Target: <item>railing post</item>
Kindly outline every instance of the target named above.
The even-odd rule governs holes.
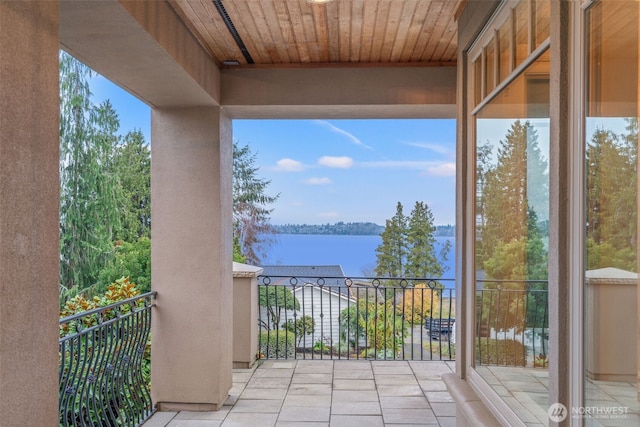
[[[257,277],[263,272],[262,268],[234,262],[233,265],[233,368],[249,368],[255,363],[258,350],[258,288]]]

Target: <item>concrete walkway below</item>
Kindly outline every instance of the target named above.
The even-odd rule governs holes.
[[[306,427],[318,427],[437,426],[450,427],[455,426],[455,404],[441,379],[441,375],[453,371],[455,362],[427,361],[385,361],[317,360],[273,360],[261,361],[255,369],[234,370],[233,383],[229,398],[221,410],[216,412],[158,412],[143,427],[208,427],[212,426],[233,427]]]

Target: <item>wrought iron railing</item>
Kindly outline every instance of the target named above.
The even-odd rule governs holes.
[[[59,358],[59,425],[64,426],[139,426],[153,414],[153,408],[148,386],[149,362],[149,339],[154,293],[148,293],[110,305],[60,319]]]
[[[455,359],[454,330],[455,293],[453,279],[312,277],[272,276],[259,276],[259,358],[320,359],[447,360]]]
[[[548,366],[548,281],[530,281],[483,280],[477,282],[476,299],[476,362],[481,365],[524,366],[544,368]]]

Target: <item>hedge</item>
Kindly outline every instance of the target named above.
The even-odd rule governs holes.
[[[262,357],[267,358],[295,358],[295,333],[280,330],[278,331],[261,331],[259,337],[259,352]]]

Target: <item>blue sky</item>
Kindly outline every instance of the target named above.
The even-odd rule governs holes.
[[[273,224],[300,223],[315,224],[366,221],[382,224],[394,215],[397,202],[403,203],[405,214],[409,214],[416,201],[426,202],[433,213],[435,224],[455,224],[455,120],[405,120],[233,120],[234,140],[249,146],[255,154],[260,177],[271,180],[267,193],[280,195],[272,214]],[[122,134],[139,127],[150,142],[150,108],[102,77],[92,79],[91,87],[96,103],[108,98],[119,113]]]

